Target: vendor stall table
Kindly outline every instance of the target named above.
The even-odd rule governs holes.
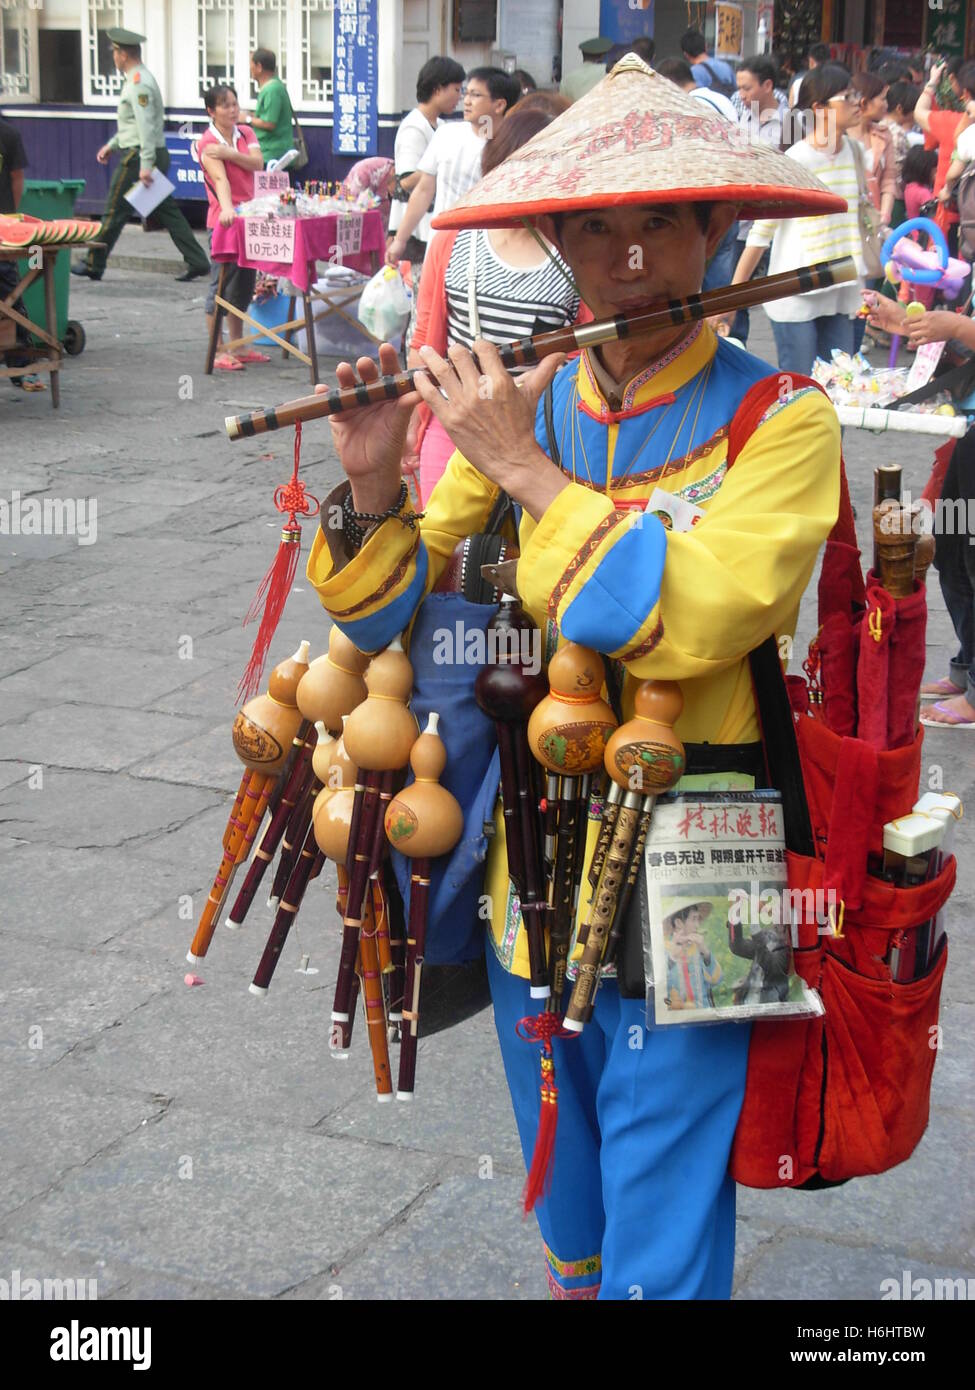
[[[46,356],[38,357],[25,366],[10,367],[0,364],[0,377],[11,378],[41,372],[50,373],[51,399],[52,408],[59,407],[59,375],[62,352],[61,344],[57,336],[57,311],[54,273],[56,258],[62,246],[30,246],[30,253],[40,253],[41,264],[29,270],[22,276],[17,285],[4,299],[0,299],[0,353],[16,346],[16,325],[22,326],[35,336],[48,351]],[[30,285],[43,276],[45,321],[43,326],[14,309],[13,305]],[[22,249],[0,249],[0,260],[16,262],[24,257],[26,250]]]
[[[207,375],[212,372],[224,316],[228,310],[254,328],[256,332],[226,344],[229,351],[253,342],[258,337],[268,337],[309,366],[313,385],[319,381],[314,322],[335,313],[354,325],[369,341],[376,341],[359,322],[344,312],[343,307],[361,294],[361,286],[324,290],[315,289],[317,261],[337,261],[352,269],[375,273],[380,267],[380,258],[385,242],[382,219],[378,210],[361,213],[294,219],[294,253],[291,262],[247,258],[245,218],[237,217],[229,229],[218,224],[213,230],[211,253],[213,261],[223,262],[205,368]],[[287,279],[301,292],[304,313],[293,320],[294,300],[290,302],[288,321],[273,331],[237,310],[223,298],[227,264],[233,263]],[[360,250],[336,254],[342,243],[339,222],[350,217],[361,218],[361,238],[356,237]],[[291,344],[291,334],[303,325],[307,334],[307,354]],[[314,302],[322,302],[328,307],[315,315]]]

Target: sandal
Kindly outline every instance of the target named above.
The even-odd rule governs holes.
[[[239,371],[246,370],[242,362],[228,353],[222,353],[216,356],[213,366],[214,370],[231,371]]]
[[[933,706],[933,710],[946,717],[939,719],[930,718],[931,708],[921,716],[920,723],[928,727],[944,727],[970,730],[975,728],[975,719],[971,719],[948,708],[946,704],[937,703]]]
[[[237,360],[242,363],[267,363],[271,361],[270,355],[256,350],[249,350],[237,354]]]
[[[951,698],[965,693],[965,689],[958,686],[948,678],[942,678],[937,681],[922,686],[919,693],[922,700],[934,700]]]
[[[48,390],[45,382],[36,374],[31,373],[18,377],[12,377],[11,381],[14,386],[27,392],[42,392]]]

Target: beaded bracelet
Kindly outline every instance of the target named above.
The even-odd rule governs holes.
[[[412,530],[424,516],[424,512],[403,512],[409,497],[407,482],[403,480],[401,484],[400,493],[394,506],[383,513],[378,514],[355,511],[352,504],[352,493],[350,487],[342,501],[343,532],[347,540],[354,550],[361,549],[367,528],[361,526],[359,522],[380,523],[388,519],[395,519]]]

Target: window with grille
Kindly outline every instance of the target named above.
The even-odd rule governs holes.
[[[29,65],[30,49],[26,9],[25,5],[4,3],[0,9],[0,95],[8,97],[23,95],[29,93],[30,83],[30,69]]]
[[[107,29],[124,26],[123,5],[107,3],[103,0],[87,0],[88,93],[90,97],[103,100],[117,98],[123,86],[123,76],[116,70],[112,55],[112,46],[107,36]]]
[[[234,48],[233,37],[235,0],[197,0],[198,24],[197,36],[198,70],[201,94],[216,83],[226,83],[234,85]]]
[[[249,42],[249,55],[259,48],[265,48],[274,53],[276,61],[276,74],[282,81],[287,82],[287,34],[288,14],[285,0],[248,0]],[[259,90],[257,83],[250,79],[249,86],[252,97],[256,97]]]
[[[332,76],[333,0],[301,0],[301,56],[302,62],[301,103],[328,104],[332,99]]]

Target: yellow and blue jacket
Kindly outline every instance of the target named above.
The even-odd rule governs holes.
[[[773,373],[766,363],[715,336],[707,325],[700,325],[681,343],[627,383],[618,411],[609,410],[585,351],[557,374],[553,388],[553,427],[562,467],[572,478],[538,521],[520,513],[518,587],[524,607],[544,632],[593,647],[623,664],[623,713],[629,718],[635,686],[647,678],[676,680],[681,686],[685,706],[675,729],[684,742],[741,743],[759,736],[747,654],[771,634],[791,634],[819,549],[835,522],[839,504],[840,434],[835,409],[813,386],[782,390],[743,445],[731,470],[727,466],[729,424],[749,387]],[[375,530],[354,558],[342,566],[319,530],[306,571],[328,613],[358,647],[378,650],[408,627],[419,604],[436,582],[461,539],[482,529],[499,490],[459,453],[453,454],[416,530],[389,519]],[[527,947],[509,885],[501,815],[489,854],[485,892],[491,896],[493,943],[505,968],[528,977]],[[656,517],[636,515],[657,486],[702,508],[706,515],[691,531],[668,533]],[[548,453],[546,428],[540,404],[535,436]],[[596,824],[590,824],[590,855]]]

